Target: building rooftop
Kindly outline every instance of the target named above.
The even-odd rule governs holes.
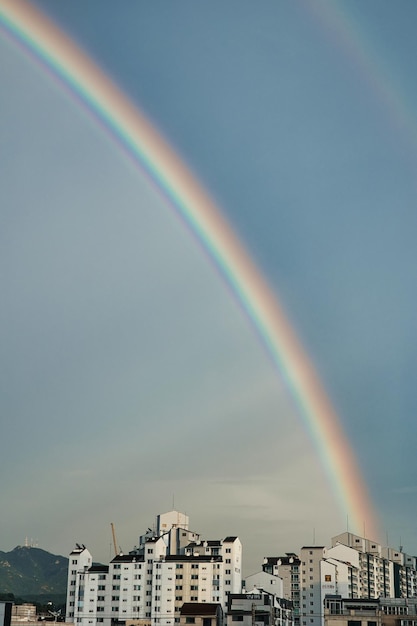
[[[144,562],[144,558],[142,555],[134,554],[120,554],[116,556],[111,560],[111,563],[124,562]]]
[[[182,606],[180,612],[181,615],[194,616],[201,616],[199,615],[208,616],[215,616],[221,607],[220,603],[211,603],[185,602]]]
[[[222,556],[218,555],[197,555],[199,554],[193,555],[183,555],[185,554],[177,555],[166,555],[162,560],[168,561],[191,562],[222,562]]]

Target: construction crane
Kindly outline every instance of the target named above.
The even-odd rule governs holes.
[[[118,551],[116,537],[115,528],[113,523],[111,523],[112,536],[113,540],[114,549],[115,555],[116,557],[121,552],[120,547]]]

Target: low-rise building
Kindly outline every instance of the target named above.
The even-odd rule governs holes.
[[[218,603],[191,603],[187,602],[182,605],[180,612],[180,625],[183,626],[191,625],[200,626],[223,626],[223,611],[222,606]]]
[[[239,626],[293,626],[293,610],[292,603],[271,593],[259,590],[255,588],[249,592],[241,594],[231,594],[228,599],[227,622],[227,626],[236,626],[236,622],[239,622]]]

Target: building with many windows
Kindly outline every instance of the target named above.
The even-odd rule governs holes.
[[[180,622],[180,611],[184,603],[219,603],[226,611],[228,594],[241,591],[242,546],[238,537],[227,537],[223,540],[203,541],[198,533],[191,532],[188,527],[188,517],[176,511],[157,516],[155,528],[139,538],[139,545],[128,554],[117,554],[107,567],[92,565],[92,556],[84,546],[79,546],[70,554],[67,597],[67,620],[83,626],[90,626],[97,623],[109,626],[116,623],[147,623],[170,626]]]
[[[228,599],[227,626],[238,626],[235,622],[239,622],[239,626],[293,626],[293,608],[291,602],[266,591],[254,588],[250,591],[242,594],[231,594]]]
[[[417,559],[393,548],[383,547],[378,543],[351,533],[346,532],[333,537],[329,548],[322,546],[303,546],[298,557],[292,554],[286,557],[268,557],[264,559],[263,571],[282,577],[283,581],[283,594],[285,598],[291,598],[294,603],[294,621],[297,626],[324,626],[324,603],[327,596],[337,596],[344,599],[372,600],[380,598],[393,599],[414,599],[417,595]],[[401,626],[417,626],[409,624]]]
[[[283,556],[273,557],[265,557],[262,567],[263,571],[281,578],[283,587],[282,590],[282,597],[292,602],[294,614],[294,625],[299,626],[300,620],[300,597],[301,589],[300,570],[301,562],[299,557],[294,553],[290,552]]]

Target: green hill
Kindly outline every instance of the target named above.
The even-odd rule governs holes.
[[[68,568],[68,558],[51,554],[41,549],[32,547],[19,546],[8,552],[0,552],[0,594],[10,593],[25,600],[33,601],[47,599],[54,601],[59,597],[65,600]]]

